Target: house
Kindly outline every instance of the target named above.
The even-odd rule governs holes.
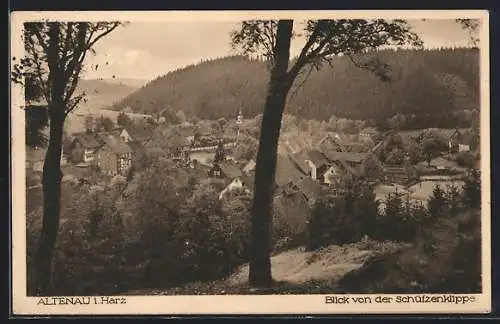
[[[343,147],[343,151],[348,152],[354,152],[359,153],[366,152],[368,149],[367,144],[363,142],[351,139],[345,139],[337,143]]]
[[[323,182],[326,184],[331,185],[335,185],[339,183],[342,179],[344,175],[341,168],[336,164],[332,163],[328,169],[325,172],[323,176]]]
[[[459,148],[460,142],[461,133],[457,130],[456,129],[453,133],[448,136],[448,143],[449,151],[451,154],[459,152]]]
[[[476,134],[471,130],[468,130],[462,133],[461,133],[458,139],[458,152],[467,152],[473,150],[477,150],[480,144],[479,136]]]
[[[181,136],[185,137],[187,141],[191,144],[193,143],[194,138],[195,128],[193,125],[189,124],[182,125],[182,124],[177,127],[177,130]]]
[[[90,163],[94,161],[96,157],[95,153],[102,145],[102,143],[95,134],[87,133],[82,134],[76,134],[70,146],[71,154],[71,160],[75,163]]]
[[[155,129],[153,135],[147,145],[149,147],[158,147],[164,150],[167,156],[174,159],[187,160],[189,157],[188,153],[188,149],[190,144],[185,137],[182,136],[177,129],[173,127],[165,126],[161,125]]]
[[[324,154],[328,160],[332,163],[337,163],[341,161],[346,163],[355,168],[360,167],[364,160],[366,159],[367,155],[366,153],[350,152],[342,152],[328,151],[324,153]]]
[[[232,180],[236,178],[244,176],[243,175],[243,173],[233,161],[226,160],[219,163],[213,165],[209,172],[209,176],[216,178],[220,178],[228,180]]]
[[[406,185],[410,181],[409,176],[407,170],[403,167],[389,166],[385,166],[384,169],[384,178],[386,182],[403,185]]]
[[[315,181],[311,178],[307,177],[301,181],[296,184],[296,185],[300,191],[305,197],[308,202],[308,203],[312,205],[320,195],[322,190],[321,186]]]
[[[205,179],[209,177],[209,172],[211,168],[201,163],[200,163],[196,160],[191,160],[187,165],[189,174],[190,174],[196,179]]]
[[[191,145],[194,147],[203,147],[217,145],[217,141],[214,137],[213,132],[209,125],[205,123],[199,123],[194,127],[193,132],[193,137]]]
[[[326,158],[320,151],[313,149],[307,151],[307,156],[305,161],[308,165],[309,169],[308,175],[309,173],[313,180],[323,180],[324,173],[326,172],[329,167],[330,163]]]
[[[242,171],[246,174],[247,174],[255,170],[256,164],[256,163],[252,158],[245,166]]]
[[[317,147],[323,151],[333,151],[342,152],[346,150],[346,148],[342,145],[341,144],[342,139],[340,135],[337,133],[331,132],[329,132],[324,136],[316,143],[316,147]]]
[[[97,151],[97,164],[102,172],[113,176],[118,175],[127,176],[132,166],[132,155],[133,151],[128,144],[124,142],[119,138],[117,138],[112,135],[108,135],[103,146]]]
[[[377,140],[380,133],[373,127],[367,127],[360,131],[359,135],[360,139],[364,140],[368,140],[374,142]]]
[[[429,165],[437,169],[438,170],[446,170],[458,172],[465,172],[466,168],[459,166],[457,162],[455,161],[450,160],[443,157],[436,157],[430,161]]]
[[[303,180],[307,176],[296,167],[296,165],[289,156],[285,155],[278,155],[277,160],[275,178],[275,184],[276,188],[281,189],[291,184],[295,184]]]
[[[226,184],[224,189],[220,192],[219,199],[221,199],[228,192],[238,189],[243,189],[245,185],[245,180],[243,172],[238,168],[237,164],[232,161],[226,160],[221,162],[214,165],[209,171],[209,176],[220,179],[224,179]]]
[[[122,130],[118,129],[119,133],[119,137],[123,142],[128,143],[133,141],[133,139],[127,130],[128,129],[123,128]]]
[[[142,145],[147,145],[151,140],[155,131],[152,128],[145,125],[138,125],[133,127],[131,127],[123,130],[126,132],[121,131],[123,132],[119,135],[124,137],[126,139],[130,139],[127,141],[125,140],[126,144],[130,142],[130,140],[136,143],[138,143]]]

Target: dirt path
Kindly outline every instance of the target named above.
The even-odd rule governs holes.
[[[314,252],[306,252],[303,247],[284,252],[271,258],[272,273],[274,280],[299,284],[314,280],[338,280],[348,272],[360,268],[369,257],[379,252],[389,252],[400,248],[392,243],[381,243],[375,246],[358,244],[339,246],[332,245]],[[236,285],[244,283],[248,280],[249,267],[246,263],[226,281],[231,285]]]

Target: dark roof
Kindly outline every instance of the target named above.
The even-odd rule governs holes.
[[[243,180],[244,184],[249,190],[253,190],[254,188],[255,182],[254,184],[255,179],[255,175],[254,172],[251,172],[243,176]]]
[[[343,161],[348,162],[359,163],[363,161],[366,157],[367,155],[366,153],[348,152],[343,152],[329,151],[324,153],[329,161],[333,162],[338,161]]]
[[[232,179],[243,176],[243,173],[234,162],[227,160],[219,163],[219,166],[221,170],[227,178]]]
[[[279,186],[283,186],[290,182],[298,183],[300,181],[306,176],[301,173],[292,160],[287,156],[282,155],[278,155],[277,160],[275,179],[275,183]]]
[[[194,134],[194,127],[192,126],[184,127],[179,126],[177,129],[180,135],[184,136],[182,137],[187,137],[195,135]]]
[[[160,126],[155,129],[153,137],[155,143],[153,144],[157,144],[165,148],[178,148],[188,146],[190,144],[184,136],[182,136],[176,128],[169,126]]]
[[[471,144],[475,141],[478,141],[479,137],[470,130],[469,130],[459,134],[458,139],[459,143],[462,144],[470,145]]]
[[[149,139],[153,136],[154,132],[154,130],[147,126],[143,125],[137,125],[137,126],[126,128],[127,131],[134,141],[144,141]]]
[[[307,157],[307,153],[304,149],[303,151],[293,154],[289,155],[291,159],[303,173],[308,174],[311,170],[309,166],[305,161],[309,158]]]
[[[102,144],[98,137],[94,134],[88,134],[84,133],[86,134],[76,134],[74,140],[74,141],[78,141],[84,148],[92,149],[96,149],[103,145]]]
[[[321,186],[315,181],[311,178],[310,177],[306,177],[301,181],[297,184],[301,192],[305,195],[308,200],[315,199],[320,195],[321,191]]]
[[[104,139],[105,141],[105,146],[110,148],[114,153],[119,155],[123,154],[132,153],[133,151],[131,147],[124,142],[118,137],[119,138],[112,136],[114,135],[108,135],[108,137]]]
[[[210,127],[205,123],[199,123],[201,124],[197,124],[194,128],[194,133],[192,134],[197,134],[203,136],[207,136],[212,134],[212,131]]]
[[[256,164],[256,163],[252,158],[245,166],[243,169],[243,172],[247,172],[247,173],[252,171],[255,170]]]
[[[100,141],[101,145],[104,145],[108,138],[111,136],[115,138],[120,138],[120,136],[121,130],[113,130],[113,131],[97,133],[96,136],[97,140]]]
[[[320,167],[325,166],[329,164],[329,162],[325,157],[320,151],[313,149],[311,149],[306,151],[307,159],[311,161],[315,165],[319,168]]]
[[[338,161],[339,165],[341,165],[344,170],[348,172],[352,175],[357,175],[357,171],[352,167],[345,161],[344,160],[340,160]]]
[[[192,167],[188,168],[188,172],[196,178],[199,179],[207,178],[210,170],[210,167],[207,166],[202,164],[203,163],[197,163]]]

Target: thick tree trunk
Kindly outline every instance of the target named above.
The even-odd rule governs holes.
[[[43,168],[43,200],[44,204],[43,215],[43,222],[38,249],[35,259],[36,281],[36,295],[50,295],[52,291],[52,259],[59,228],[61,185],[62,176],[60,163],[61,159],[62,138],[64,118],[63,111],[63,107],[51,107],[53,111],[60,112],[51,116],[50,125],[50,135],[48,148]]]
[[[293,20],[281,20],[278,24],[274,66],[271,73],[261,127],[260,139],[256,162],[255,187],[251,212],[252,224],[252,244],[249,277],[249,282],[251,286],[259,288],[267,288],[271,286],[272,281],[270,257],[271,249],[272,203],[277,155],[277,150],[283,112],[285,107],[286,98],[291,85],[287,73],[289,59],[290,43],[293,26]]]

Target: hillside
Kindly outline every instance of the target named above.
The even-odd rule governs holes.
[[[84,120],[81,114],[92,113],[101,113],[106,116],[110,114],[104,109],[117,102],[118,102],[138,89],[147,82],[143,80],[127,79],[118,79],[80,79],[76,93],[86,92],[85,101],[81,101],[79,105],[70,116],[69,114],[66,124],[66,128],[69,133],[72,133],[84,131]],[[114,112],[111,112],[112,117],[116,115]]]
[[[387,118],[398,112],[410,114],[434,114],[460,110],[477,109],[479,101],[479,63],[477,50],[462,48],[461,49],[380,51],[376,55],[391,66],[392,79],[390,83],[381,82],[371,74],[355,67],[346,56],[333,59],[332,66],[325,66],[319,71],[312,71],[308,81],[297,91],[292,90],[288,98],[287,113],[298,115],[309,119],[328,120],[333,113],[338,117],[358,119]],[[223,117],[232,118],[241,106],[246,117],[252,117],[260,113],[265,99],[268,71],[264,62],[236,56],[204,62],[171,72],[152,81],[114,105],[111,109],[120,110],[130,106],[135,112],[149,113],[159,111],[165,108],[184,111],[186,115],[212,119]]]

